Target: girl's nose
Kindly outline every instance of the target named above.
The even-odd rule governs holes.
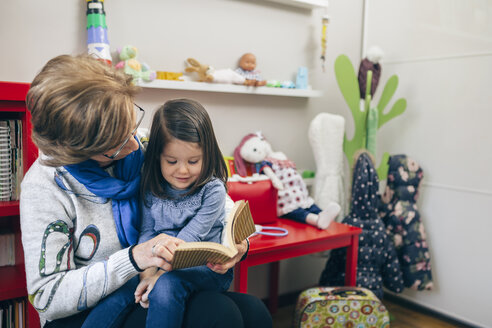
[[[178,169],[178,172],[184,174],[188,172],[188,168],[186,164],[181,164]]]

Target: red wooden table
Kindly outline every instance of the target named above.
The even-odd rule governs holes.
[[[284,237],[278,237],[261,235],[257,235],[249,238],[250,242],[250,247],[247,258],[235,266],[234,290],[243,293],[247,293],[248,275],[248,268],[252,266],[268,263],[270,263],[269,309],[273,314],[277,308],[278,286],[279,261],[286,259],[337,248],[343,247],[347,247],[347,254],[345,284],[348,286],[355,286],[358,249],[358,236],[361,232],[361,229],[351,226],[335,222],[333,222],[327,230],[320,230],[307,224],[303,224],[287,219],[279,219],[274,223],[264,225],[278,227],[287,229],[290,233]]]

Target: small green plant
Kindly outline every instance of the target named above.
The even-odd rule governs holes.
[[[351,111],[354,121],[354,125],[355,131],[352,139],[348,140],[347,135],[344,136],[344,152],[348,160],[350,167],[352,167],[354,154],[361,149],[368,149],[375,157],[376,153],[376,133],[378,129],[390,120],[400,115],[405,111],[407,103],[405,99],[401,98],[396,101],[388,112],[384,114],[384,110],[389,103],[395,92],[398,85],[398,78],[395,74],[389,78],[385,85],[377,106],[371,107],[371,96],[370,92],[371,88],[372,72],[368,70],[367,79],[366,92],[363,106],[361,106],[361,92],[359,88],[359,82],[350,59],[345,55],[339,55],[335,62],[335,73],[337,82],[343,96]],[[385,152],[378,168],[378,175],[380,180],[384,180],[387,178],[389,154]]]

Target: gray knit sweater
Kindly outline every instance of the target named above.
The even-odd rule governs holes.
[[[176,237],[187,242],[206,241],[220,243],[223,229],[225,225],[225,214],[226,190],[222,181],[218,179],[214,178],[191,195],[183,196],[190,190],[176,190],[166,184],[165,187],[169,199],[162,199],[153,195],[149,192],[146,193],[146,201],[142,206],[142,213],[139,243],[147,241],[161,233]]]
[[[111,200],[95,196],[76,180],[62,167],[54,168],[41,165],[38,159],[27,172],[21,185],[20,210],[23,248],[24,247],[27,287],[30,301],[39,312],[42,322],[68,316],[93,306],[102,298],[119,288],[137,273],[129,258],[128,248],[122,249],[117,236],[112,210]]]

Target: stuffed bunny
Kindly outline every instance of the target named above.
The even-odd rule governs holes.
[[[191,66],[185,67],[185,72],[191,73],[196,72],[198,76],[198,80],[201,82],[209,82],[229,84],[238,84],[242,85],[245,84],[246,78],[231,69],[219,69],[217,70],[210,66],[202,64],[193,58],[188,58],[186,62]]]
[[[313,199],[309,196],[307,188],[302,178],[297,171],[294,163],[288,159],[284,153],[280,152],[273,152],[271,146],[259,132],[246,135],[235,149],[234,154],[234,160],[236,165],[236,169],[239,175],[244,177],[246,174],[246,165],[256,164],[259,168],[259,172],[264,174],[270,178],[274,187],[278,189],[277,204],[277,214],[279,217],[292,219],[303,223],[307,223],[322,229],[326,229],[338,214],[340,210],[340,206],[332,201],[323,211],[315,204]]]

